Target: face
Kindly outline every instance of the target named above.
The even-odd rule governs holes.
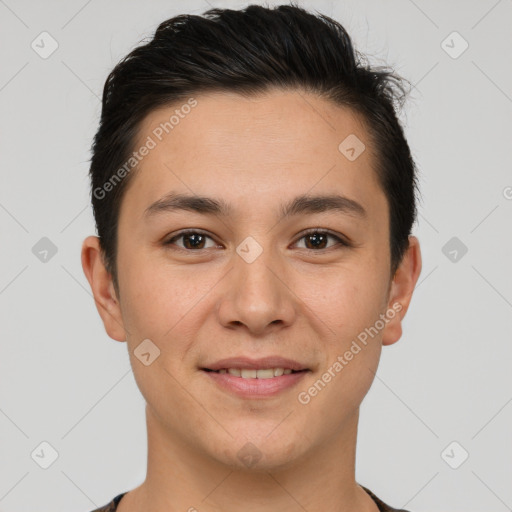
[[[355,424],[359,406],[375,376],[382,345],[396,341],[401,335],[400,326],[418,269],[408,273],[403,287],[390,276],[389,221],[387,200],[373,169],[375,161],[366,130],[357,114],[309,94],[292,91],[274,91],[248,99],[228,92],[197,95],[195,107],[159,139],[155,134],[180,105],[153,111],[142,124],[137,148],[151,137],[156,144],[142,160],[124,196],[119,217],[117,266],[119,279],[118,308],[102,314],[108,334],[115,339],[127,341],[135,378],[155,424],[178,442],[223,463],[239,467],[247,466],[246,451],[264,468],[286,467],[288,463],[329,445]],[[305,371],[261,381],[260,387],[234,375],[204,371],[222,359],[244,357],[256,360],[275,356],[294,361]],[[367,147],[356,157],[339,143],[354,135]],[[135,355],[149,351],[145,364]],[[251,368],[249,364],[230,362],[233,367]],[[177,195],[190,197],[196,201],[176,200]],[[266,366],[287,366],[278,362]]]

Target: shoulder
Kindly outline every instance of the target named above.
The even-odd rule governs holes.
[[[379,509],[380,512],[408,512],[407,510],[403,509],[397,509],[390,506],[385,503],[379,498],[371,491],[367,488],[361,485],[360,485],[370,496],[374,501]]]
[[[124,493],[119,494],[116,496],[109,502],[101,507],[96,509],[90,512],[112,512],[116,511],[119,502],[126,492],[122,492]]]
[[[365,487],[361,485],[362,488],[367,492],[377,505],[380,512],[409,512],[404,509],[396,509],[388,505],[375,495],[372,491]],[[114,497],[111,501],[101,507],[96,509],[90,512],[115,512],[119,503],[119,502],[126,492],[124,492]]]

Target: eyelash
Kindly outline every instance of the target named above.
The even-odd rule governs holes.
[[[330,250],[334,248],[338,248],[351,247],[351,244],[346,240],[328,230],[316,228],[311,228],[304,232],[296,241],[295,244],[306,237],[314,234],[327,235],[337,241],[336,245],[327,248],[317,249],[310,249],[306,248],[307,251],[314,252],[321,252]],[[211,236],[199,230],[186,230],[181,232],[164,242],[164,246],[171,246],[175,244],[173,242],[188,235],[195,234],[201,235],[208,238],[213,239]],[[192,249],[176,246],[177,249],[191,253],[198,252],[198,253],[208,249]]]

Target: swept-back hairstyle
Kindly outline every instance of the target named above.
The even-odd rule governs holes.
[[[354,49],[349,35],[340,23],[322,14],[314,15],[294,4],[270,8],[251,4],[242,10],[212,9],[201,15],[178,15],[161,23],[150,41],[137,47],[121,60],[110,73],[104,85],[100,125],[93,142],[90,170],[92,203],[103,259],[118,292],[118,280],[116,263],[118,219],[123,194],[137,170],[126,172],[126,164],[133,152],[141,122],[154,109],[182,102],[202,92],[227,91],[248,96],[279,88],[312,92],[339,105],[349,107],[360,115],[370,138],[372,153],[376,155],[375,172],[388,201],[390,222],[390,272],[394,274],[408,246],[408,237],[416,217],[417,172],[397,114],[406,95],[403,79],[386,67],[369,67],[366,57]],[[113,184],[111,177],[123,178]]]

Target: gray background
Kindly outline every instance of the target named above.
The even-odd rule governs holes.
[[[391,505],[414,511],[512,511],[512,387],[511,383],[512,273],[512,177],[510,157],[512,127],[511,0],[453,1],[352,1],[300,2],[342,21],[360,50],[368,54],[373,64],[389,64],[416,85],[401,117],[420,172],[421,197],[419,221],[413,230],[422,243],[423,269],[404,324],[404,335],[396,345],[385,347],[377,376],[361,410],[356,479]],[[90,142],[97,127],[103,83],[116,62],[155,30],[158,23],[178,13],[201,13],[211,6],[240,8],[247,3],[213,1],[101,0],[46,1],[0,0],[0,152],[1,156],[0,221],[1,236],[0,271],[1,356],[0,365],[0,511],[89,511],[143,482],[146,459],[144,402],[131,373],[125,344],[110,339],[104,331],[80,263],[81,240],[94,232],[87,177]],[[46,30],[60,46],[45,60],[30,46]],[[55,448],[59,458],[45,470],[37,458],[43,440]],[[45,236],[58,248],[41,262],[37,244]],[[454,470],[461,461],[465,449],[470,457]],[[470,47],[455,59],[466,41]],[[469,249],[463,256],[461,243]]]

